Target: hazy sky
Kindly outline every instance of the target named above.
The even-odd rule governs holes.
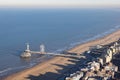
[[[70,7],[74,7],[89,6],[99,6],[103,7],[104,6],[109,7],[113,7],[120,6],[120,0],[0,0],[0,6],[16,6],[29,7],[33,7],[31,6],[36,7],[58,7],[56,6],[61,7],[67,7],[65,6]]]

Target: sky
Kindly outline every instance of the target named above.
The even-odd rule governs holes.
[[[9,6],[14,7],[120,7],[120,0],[0,0],[0,6],[5,7],[11,7]]]

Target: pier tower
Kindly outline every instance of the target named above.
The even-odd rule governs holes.
[[[42,45],[40,45],[40,52],[41,54],[45,54],[45,47],[42,43]]]
[[[27,43],[26,50],[24,51],[30,52],[30,48],[29,43]]]
[[[25,58],[30,57],[31,57],[30,48],[29,47],[29,43],[27,43],[26,48],[26,49],[21,55],[21,57]]]

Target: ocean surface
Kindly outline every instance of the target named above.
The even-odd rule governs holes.
[[[39,51],[39,48],[40,44],[44,44],[47,52],[60,52],[71,48],[79,44],[101,37],[114,31],[120,28],[120,9],[2,9],[1,7],[0,12],[0,77],[10,74],[17,71],[31,67],[38,63],[39,63],[50,58],[51,56],[44,55],[44,56],[33,55],[32,58],[28,59],[24,59],[20,58],[20,54],[26,49],[26,45],[24,44],[29,43],[30,45],[30,49],[35,51]]]

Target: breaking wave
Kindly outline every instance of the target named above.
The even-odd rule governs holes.
[[[26,66],[22,66],[10,68],[6,68],[6,69],[0,71],[0,76],[8,75],[9,74],[14,73],[14,71],[18,71],[21,70],[32,67],[37,63],[30,63],[30,64]]]

